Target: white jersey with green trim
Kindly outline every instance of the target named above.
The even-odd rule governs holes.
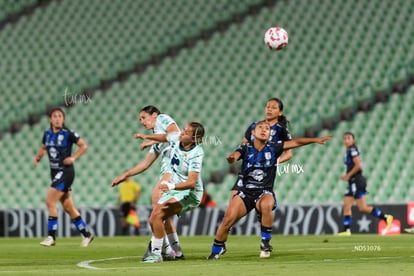
[[[170,159],[170,147],[169,143],[157,143],[159,144],[154,144],[150,149],[150,153],[153,153],[161,155],[161,166],[160,177],[165,174],[166,170],[167,171]],[[178,129],[179,128],[176,122],[169,115],[165,114],[159,114],[157,117],[155,126],[153,130],[154,135],[155,134],[166,134],[167,132],[167,128],[172,124],[176,124]]]
[[[171,174],[170,183],[177,184],[187,181],[189,172],[195,172],[199,173],[195,188],[191,191],[197,198],[201,199],[203,192],[203,186],[201,174],[202,168],[202,164],[204,153],[202,146],[198,144],[194,144],[190,149],[186,150],[181,146],[181,144],[176,135],[169,135],[168,139],[171,146],[171,157],[169,166],[168,170]]]

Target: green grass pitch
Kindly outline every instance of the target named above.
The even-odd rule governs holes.
[[[370,275],[414,275],[414,236],[410,235],[392,236],[383,237],[375,235],[354,235],[349,237],[323,236],[284,236],[274,235],[271,243],[275,249],[269,259],[259,259],[259,245],[260,237],[252,236],[230,236],[227,245],[227,253],[218,261],[207,261],[205,257],[209,254],[213,237],[181,237],[181,243],[186,257],[186,261],[173,261],[154,264],[147,264],[141,263],[141,257],[145,250],[149,237],[128,237],[98,238],[87,248],[80,248],[80,238],[58,238],[56,247],[46,248],[39,245],[40,239],[0,238],[0,275],[107,275],[252,275]]]

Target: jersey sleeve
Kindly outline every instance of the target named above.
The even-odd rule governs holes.
[[[290,132],[289,132],[288,128],[284,127],[283,127],[281,132],[280,139],[280,140],[285,141],[292,140],[292,137]]]
[[[46,133],[48,132],[44,132],[42,139],[42,144],[45,144],[46,142]]]
[[[352,158],[359,156],[360,154],[357,148],[354,147],[350,149],[349,153]]]
[[[283,151],[284,141],[282,140],[277,141],[274,145],[273,145],[275,149],[275,152],[276,158],[279,158],[282,154],[284,150]]]
[[[170,132],[172,133],[168,133],[167,136],[167,140],[169,143],[174,142],[178,142],[179,138],[180,132]]]
[[[156,123],[159,127],[159,129],[163,129],[164,131],[172,124],[176,124],[176,123],[169,115],[165,114],[159,114],[157,117],[157,121]]]
[[[247,129],[245,132],[244,138],[249,141],[251,141],[252,131],[253,125],[255,124],[251,124]]]
[[[239,159],[237,160],[243,159],[244,154],[247,146],[247,144],[240,144],[238,148],[235,151],[240,153],[241,154]]]
[[[152,145],[150,148],[149,153],[152,153],[158,155],[162,152],[161,151],[160,143],[159,143]]]
[[[80,137],[78,133],[73,131],[74,130],[70,130],[69,133],[69,139],[72,143],[76,144],[79,141]]]

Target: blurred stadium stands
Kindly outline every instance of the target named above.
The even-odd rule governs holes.
[[[78,206],[98,207],[114,206],[118,190],[109,188],[113,178],[142,159],[147,152],[139,152],[139,142],[132,138],[133,133],[144,130],[138,123],[138,110],[151,103],[174,117],[181,127],[190,119],[197,119],[205,125],[207,132],[203,173],[207,190],[220,205],[226,203],[235,175],[229,174],[225,156],[237,146],[250,122],[263,119],[263,108],[268,98],[276,96],[283,99],[293,135],[333,133],[335,139],[325,147],[316,146],[295,150],[290,165],[301,164],[306,172],[299,174],[292,172],[280,176],[276,182],[278,196],[281,203],[338,203],[347,184],[338,180],[343,171],[341,137],[344,130],[352,130],[357,136],[373,201],[382,203],[407,201],[414,199],[414,189],[409,186],[413,176],[408,164],[413,161],[414,105],[414,86],[409,86],[414,72],[414,6],[412,1],[320,1],[314,4],[304,0],[278,1],[243,0],[197,1],[134,1],[82,1],[55,1],[0,31],[0,74],[3,78],[0,84],[1,127],[0,154],[3,158],[0,179],[3,190],[0,196],[0,208],[42,207],[49,180],[48,162],[44,159],[36,170],[32,166],[32,160],[41,142],[42,133],[48,126],[48,118],[42,115],[37,123],[33,118],[46,112],[50,105],[65,105],[64,93],[73,95],[85,92],[86,88],[97,87],[90,102],[77,102],[67,109],[67,125],[79,132],[89,145],[89,151],[77,161],[74,196]],[[267,50],[263,42],[264,30],[276,23],[289,31],[289,45],[284,51],[275,53]],[[155,165],[136,179],[143,187],[142,204],[149,204],[152,189],[158,176],[159,166]],[[106,80],[122,80],[103,86]]]

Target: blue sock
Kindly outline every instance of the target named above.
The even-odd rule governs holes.
[[[374,216],[380,219],[386,220],[386,217],[384,213],[379,209],[375,207],[373,207],[373,209],[371,213]]]
[[[86,229],[86,224],[80,216],[79,216],[72,221],[75,226],[77,229],[83,236],[88,237],[90,236],[90,231],[89,233]]]
[[[215,239],[212,247],[212,253],[215,254],[220,254],[220,253],[224,247],[225,242],[222,242]]]
[[[350,216],[344,216],[343,220],[344,230],[345,231],[349,231],[350,227],[352,223],[352,217]]]
[[[265,240],[270,241],[272,232],[272,227],[266,227],[262,225],[261,226],[261,234],[262,240]]]
[[[56,233],[58,225],[58,218],[56,217],[49,216],[48,219],[48,235],[53,237],[55,240],[56,236]]]

